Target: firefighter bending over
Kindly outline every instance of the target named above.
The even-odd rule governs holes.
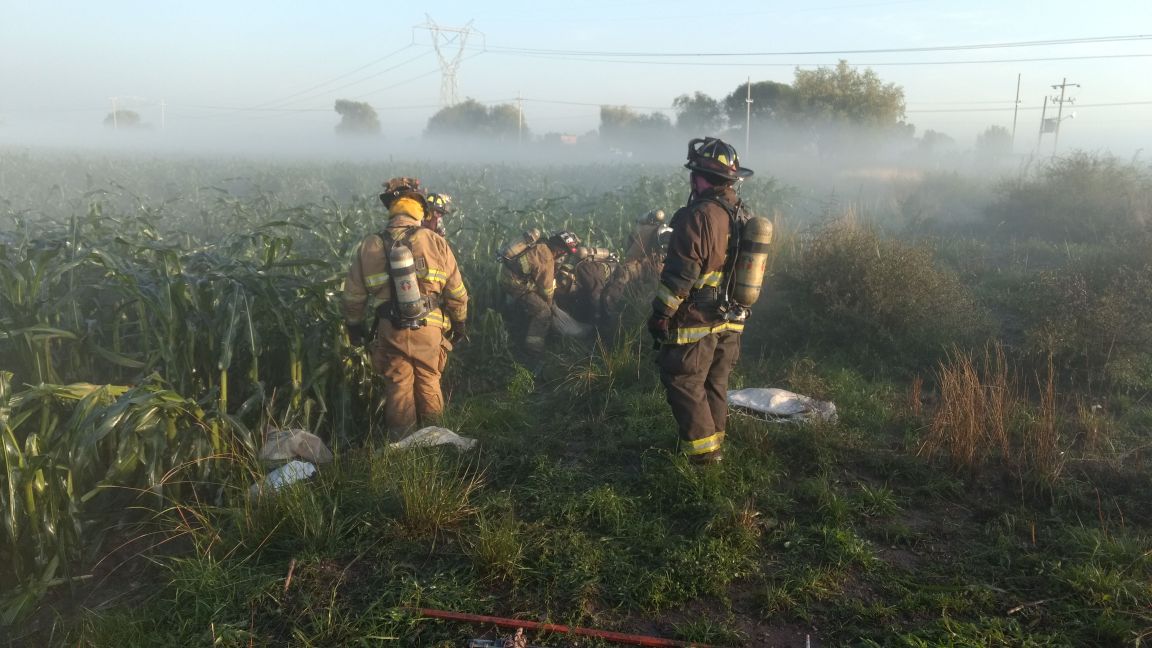
[[[561,308],[579,322],[599,326],[602,320],[601,305],[603,293],[618,264],[617,256],[606,248],[579,247],[575,253],[567,256],[565,262],[558,265],[557,276],[556,302]]]
[[[565,231],[557,232],[542,242],[537,231],[525,233],[524,240],[515,242],[505,247],[499,258],[503,266],[500,276],[500,283],[506,295],[504,312],[505,320],[518,334],[523,331],[524,350],[534,359],[544,351],[552,315],[551,309],[556,287],[555,273],[558,259],[575,252],[581,242],[575,234]]]
[[[374,370],[385,378],[385,418],[390,438],[396,439],[420,425],[434,424],[444,410],[440,379],[451,347],[466,339],[468,295],[455,258],[444,237],[421,225],[430,207],[417,179],[401,177],[389,180],[380,198],[390,215],[383,231],[364,237],[357,250],[344,283],[342,307],[349,338],[354,346],[368,345]]]
[[[752,175],[752,170],[740,167],[735,148],[718,139],[709,138],[690,141],[686,167],[690,170],[691,192],[687,204],[673,215],[667,252],[647,327],[659,346],[657,362],[669,405],[677,424],[681,452],[695,463],[719,462],[722,458],[727,414],[727,388],[729,377],[737,362],[747,309],[732,303],[729,293],[741,229],[749,214],[735,191],[736,183]]]

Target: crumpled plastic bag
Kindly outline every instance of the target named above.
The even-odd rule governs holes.
[[[478,444],[478,440],[458,435],[452,431],[442,427],[429,426],[416,431],[399,441],[389,444],[389,448],[396,449],[404,449],[412,447],[427,447],[439,445],[452,445],[461,451],[467,451],[472,449]]]
[[[552,324],[554,328],[564,336],[582,338],[591,336],[594,331],[594,327],[588,324],[582,323],[577,320],[553,303],[551,307],[552,315]]]
[[[252,485],[249,489],[249,493],[254,496],[279,490],[288,485],[310,478],[316,474],[317,470],[316,466],[311,463],[297,460],[293,460],[268,473],[262,481]]]
[[[826,401],[821,401],[785,390],[776,388],[746,388],[739,390],[729,390],[727,399],[730,406],[762,415],[770,422],[809,422],[820,421],[835,422],[837,418],[836,404]]]
[[[259,459],[263,461],[278,461],[300,459],[308,462],[321,464],[331,462],[333,458],[333,454],[318,436],[301,429],[291,429],[287,430],[274,430],[269,433],[266,440],[259,453]]]

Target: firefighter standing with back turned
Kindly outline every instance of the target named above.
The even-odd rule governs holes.
[[[413,430],[417,424],[424,426],[435,423],[444,408],[440,380],[451,346],[466,339],[468,295],[455,258],[444,238],[421,224],[430,207],[417,179],[401,177],[389,180],[380,198],[390,215],[385,230],[365,237],[357,250],[343,286],[342,309],[350,341],[356,346],[368,343],[374,370],[385,378],[385,419],[390,438],[396,439]]]
[[[740,341],[748,309],[730,300],[739,233],[750,216],[734,189],[737,182],[752,175],[752,170],[740,167],[735,148],[718,139],[707,138],[690,141],[686,167],[690,170],[691,191],[687,205],[674,213],[665,261],[647,327],[659,346],[657,358],[661,379],[678,429],[681,452],[695,463],[712,463],[722,460],[727,411],[727,385],[740,353]],[[757,295],[763,273],[756,280]]]

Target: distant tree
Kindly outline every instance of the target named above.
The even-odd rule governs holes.
[[[924,155],[931,157],[939,154],[947,150],[955,147],[955,140],[946,134],[929,129],[922,134],[918,146],[918,150]]]
[[[519,136],[521,115],[517,107],[511,104],[504,104],[488,107],[469,97],[461,102],[441,109],[429,119],[425,132],[426,136],[476,137],[502,139],[515,139]],[[527,125],[522,128],[527,134]]]
[[[795,93],[791,85],[770,81],[759,81],[751,84],[751,117],[754,123],[785,119],[793,108]],[[747,84],[741,84],[722,100],[723,108],[731,127],[742,129],[748,115],[747,102],[749,88]]]
[[[720,104],[717,100],[702,92],[697,91],[692,95],[683,95],[676,97],[673,101],[673,106],[676,113],[676,125],[677,129],[695,136],[713,134],[718,132],[722,129],[724,116]]]
[[[340,99],[335,102],[335,111],[341,115],[341,121],[334,127],[337,133],[358,135],[379,134],[381,126],[376,112],[369,103]]]
[[[977,135],[975,150],[976,156],[986,161],[997,160],[1011,155],[1013,146],[1011,133],[1006,127],[994,125],[988,127],[985,131]]]
[[[599,136],[602,142],[610,146],[634,146],[654,141],[673,132],[672,121],[663,113],[640,114],[625,106],[601,106]]]
[[[110,113],[104,118],[103,123],[106,127],[113,128],[136,128],[142,126],[141,116],[136,112],[129,110],[117,110]]]
[[[872,69],[860,70],[850,66],[846,60],[840,60],[836,68],[821,68],[795,71],[793,87],[797,103],[795,114],[807,120],[826,120],[839,121],[861,126],[888,127],[900,125],[905,115],[905,99],[902,87],[892,83],[884,84]]]
[[[806,130],[822,155],[869,151],[878,147],[886,137],[911,137],[914,128],[904,123],[905,103],[903,88],[892,83],[883,83],[876,73],[870,69],[861,70],[852,67],[844,60],[840,60],[837,67],[795,71],[793,87],[795,102],[788,114],[790,121]]]

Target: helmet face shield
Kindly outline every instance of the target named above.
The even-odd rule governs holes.
[[[738,155],[734,147],[719,139],[709,137],[692,139],[689,143],[686,168],[701,173],[718,178],[726,182],[734,182],[753,176],[753,170],[740,166]]]

